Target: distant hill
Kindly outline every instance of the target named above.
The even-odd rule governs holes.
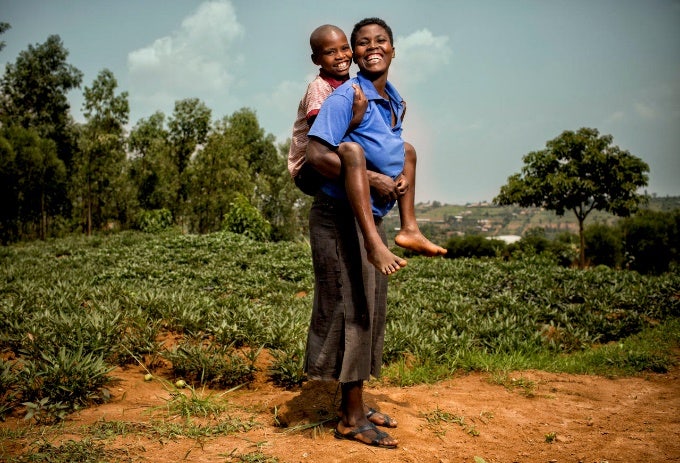
[[[495,206],[487,202],[458,205],[443,204],[435,201],[416,204],[416,214],[421,230],[433,241],[443,244],[453,235],[480,234],[485,236],[522,235],[531,228],[543,228],[549,238],[563,232],[578,233],[578,222],[570,210],[560,217],[553,212],[537,208],[524,208],[513,206]],[[662,211],[672,211],[680,208],[680,197],[651,197],[647,209]],[[586,226],[596,223],[614,224],[619,218],[611,214],[594,210],[586,220]],[[384,220],[388,238],[392,241],[399,226],[399,211],[395,208]]]

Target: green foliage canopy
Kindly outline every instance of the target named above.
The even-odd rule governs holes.
[[[7,64],[0,85],[2,96],[0,100],[0,113],[4,121],[10,120],[23,126],[38,128],[43,136],[56,137],[67,125],[70,117],[69,113],[70,107],[67,97],[68,90],[80,87],[82,79],[82,72],[66,62],[68,53],[58,35],[50,35],[44,44],[31,45],[19,54],[14,64]]]

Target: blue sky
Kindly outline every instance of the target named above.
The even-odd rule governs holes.
[[[332,23],[349,32],[356,21],[371,16],[383,17],[394,30],[396,54],[389,76],[409,105],[403,136],[419,150],[416,201],[437,201],[459,204],[493,199],[510,175],[520,171],[524,154],[544,148],[546,142],[564,131],[590,126],[613,136],[615,144],[648,162],[650,169],[649,193],[680,196],[680,1],[676,0],[420,0],[387,0],[328,2],[313,0],[231,0],[209,1],[173,0],[0,0],[0,19],[13,27],[0,37],[7,45],[0,53],[0,65],[14,62],[19,52],[57,33],[70,53],[67,61],[84,72],[83,87],[69,94],[75,119],[81,120],[82,89],[90,85],[103,68],[112,70],[121,90],[129,92],[131,126],[159,110],[170,116],[176,100],[198,96],[211,109],[216,120],[246,106],[255,110],[262,128],[282,142],[289,137],[298,102],[317,70],[309,58],[308,34],[319,24]]]

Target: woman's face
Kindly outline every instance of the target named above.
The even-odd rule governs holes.
[[[374,74],[386,73],[394,56],[394,49],[390,41],[389,36],[384,28],[376,24],[369,24],[360,28],[357,32],[354,48],[354,60],[361,70],[367,73]]]

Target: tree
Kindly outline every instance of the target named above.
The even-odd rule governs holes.
[[[189,98],[175,102],[174,112],[168,124],[170,141],[174,152],[174,159],[179,178],[179,187],[177,199],[177,207],[173,209],[176,218],[181,212],[188,193],[189,181],[185,172],[190,162],[192,155],[196,152],[197,148],[205,142],[209,133],[211,124],[211,111],[203,102],[196,98]]]
[[[173,154],[168,132],[164,127],[165,115],[161,112],[156,112],[147,119],[141,119],[132,130],[128,138],[128,145],[131,156],[131,163],[130,174],[137,191],[137,198],[141,207],[147,210],[166,209],[172,211],[178,211],[178,206],[176,202],[180,186],[177,167],[173,160]]]
[[[100,227],[109,220],[126,221],[131,193],[129,186],[125,181],[125,152],[124,125],[128,122],[129,108],[126,91],[116,96],[117,82],[111,70],[105,69],[98,74],[91,87],[85,89],[84,114],[87,120],[82,131],[80,149],[78,155],[73,185],[73,195],[76,211],[85,223],[86,233],[90,235],[94,227]]]
[[[2,34],[11,28],[11,25],[8,23],[4,22],[0,22],[0,34]],[[5,43],[4,41],[0,41],[0,51],[5,48]]]
[[[290,138],[284,143],[278,146],[278,156],[276,160],[276,169],[270,178],[270,195],[263,203],[262,211],[264,215],[272,226],[271,237],[273,241],[292,240],[305,234],[308,229],[308,218],[313,198],[301,192],[295,185],[290,176],[287,166],[287,159],[290,143]]]
[[[67,62],[68,53],[58,35],[50,35],[44,44],[32,45],[18,55],[15,63],[6,65],[5,72],[0,81],[0,123],[5,126],[16,125],[29,129],[34,129],[41,139],[52,140],[56,146],[56,154],[63,163],[69,177],[72,169],[72,157],[77,147],[77,130],[70,113],[70,107],[67,97],[68,92],[81,86],[82,72]],[[60,216],[71,217],[71,205],[65,185],[58,185],[51,200],[50,209]],[[9,26],[5,22],[0,27],[2,31],[6,30]]]
[[[291,194],[293,187],[287,170],[286,159],[276,148],[274,136],[267,134],[260,126],[255,112],[249,108],[242,108],[224,120],[232,149],[242,153],[248,165],[249,178],[254,188],[246,194],[252,205],[256,207],[267,221],[273,225],[275,239],[282,239],[288,234],[284,232],[285,224],[293,222],[292,215],[294,202],[289,202],[293,198]]]
[[[40,137],[35,129],[27,129],[17,125],[0,128],[0,195],[3,199],[0,205],[0,242],[10,242],[25,237],[39,238],[43,239],[47,237],[49,219],[58,215],[59,199],[66,183],[66,173],[64,164],[57,156],[54,142]]]
[[[294,186],[287,171],[287,150],[279,152],[274,143],[274,137],[266,134],[259,124],[255,112],[247,108],[243,108],[217,122],[202,149],[197,152],[188,169],[191,178],[189,200],[192,228],[202,233],[221,229],[223,221],[235,204],[242,204],[241,200],[234,199],[240,194],[261,214],[264,220],[271,224],[271,239],[293,239],[298,224],[295,215],[299,208],[299,199],[301,195]]]
[[[24,127],[37,129],[41,137],[52,139],[57,145],[58,155],[70,170],[72,148],[75,142],[73,138],[72,124],[67,94],[72,89],[79,88],[82,80],[82,72],[66,62],[68,53],[58,35],[50,35],[45,43],[33,46],[29,45],[28,50],[21,52],[14,64],[7,64],[0,85],[0,115],[4,124],[18,124]]]
[[[545,150],[531,152],[523,157],[524,165],[521,172],[510,176],[506,185],[502,186],[499,194],[493,201],[499,205],[517,204],[523,207],[541,207],[554,211],[561,216],[568,210],[573,212],[578,220],[580,245],[579,266],[585,267],[585,252],[584,221],[592,210],[601,210],[625,217],[636,211],[646,197],[637,192],[647,185],[649,168],[645,162],[612,144],[612,135],[600,135],[596,129],[582,128],[575,132],[566,131],[556,138],[547,142]]]
[[[209,136],[203,149],[197,153],[188,171],[190,180],[189,197],[192,228],[201,233],[219,230],[225,216],[238,194],[250,199],[254,186],[251,180],[249,163],[242,145],[235,143],[234,134],[229,123],[230,118],[226,117],[221,121],[217,122],[213,131]]]

